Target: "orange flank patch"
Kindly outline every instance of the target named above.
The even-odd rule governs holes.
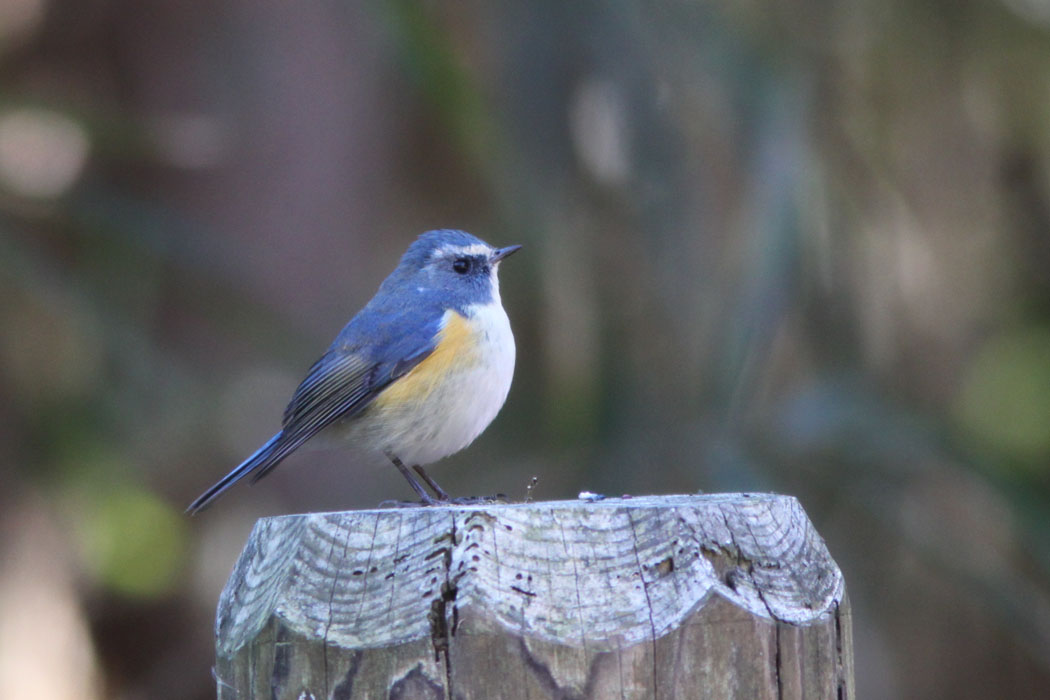
[[[478,361],[475,332],[467,318],[450,309],[445,316],[445,324],[439,332],[435,350],[407,374],[394,382],[375,399],[376,408],[387,409],[413,403],[424,402],[446,379],[463,369],[467,369]]]

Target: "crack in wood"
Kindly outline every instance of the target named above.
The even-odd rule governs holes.
[[[331,700],[348,700],[352,697],[355,678],[359,670],[363,654],[362,650],[355,650],[351,655],[350,664],[341,681],[332,690]]]
[[[428,616],[435,663],[440,663],[443,654],[444,660],[446,690],[449,698],[455,698],[453,683],[453,671],[449,650],[452,636],[458,623],[458,610],[454,604],[458,591],[456,584],[463,573],[452,576],[453,549],[457,544],[456,514],[450,514],[450,524],[449,531],[434,539],[435,545],[447,541],[450,545],[441,547],[428,555],[427,559],[435,558],[440,555],[444,571],[444,581],[437,596],[431,602],[431,607]],[[451,603],[452,626],[449,625],[449,607]]]
[[[658,686],[656,632],[652,603],[648,589],[648,583],[645,579],[644,571],[638,550],[637,533],[634,520],[628,508],[626,512],[632,533],[632,546],[634,553],[639,577],[642,583],[644,597],[645,597],[651,633],[652,673],[652,685],[654,700],[659,698]]]
[[[420,697],[509,697],[686,697],[709,678],[721,688],[737,674],[754,697],[797,697],[799,689],[842,700],[853,698],[851,629],[841,576],[797,502],[789,497],[722,497],[653,498],[653,503],[547,504],[495,506],[483,513],[459,508],[325,514],[267,519],[259,524],[221,599],[217,628],[217,689],[222,700],[253,697],[294,700],[303,692],[332,691],[328,699],[411,697],[414,687]]]
[[[335,594],[340,582],[340,577],[338,572],[333,578],[328,601],[328,615],[325,625],[323,651],[324,697],[329,698],[329,646],[327,642],[333,622]],[[351,532],[348,528],[343,544],[343,551],[342,558],[345,559],[349,547]],[[374,541],[378,531],[379,521],[378,516],[374,523],[372,539]],[[333,542],[329,555],[329,564],[336,546]],[[368,562],[369,567],[371,564],[373,551],[370,547]],[[358,617],[360,616],[361,606],[359,606]],[[367,586],[367,576],[363,585]]]
[[[579,622],[580,638],[581,645],[586,653],[587,647],[586,626],[583,619],[583,611],[582,598],[579,586],[580,578],[575,557],[570,549],[564,528],[557,520],[552,510],[548,515],[554,523],[558,526],[562,541],[563,547],[572,564],[575,589],[577,617]]]
[[[782,675],[781,622],[774,622],[774,654],[775,654],[773,671],[776,684],[777,694],[778,699],[784,699],[784,690],[782,682]]]
[[[837,700],[844,700],[847,696],[847,685],[849,681],[845,660],[845,651],[843,647],[843,641],[844,641],[841,616],[842,616],[841,604],[836,604],[834,615],[834,627],[836,647]]]
[[[270,685],[271,697],[275,700],[281,697],[283,687],[289,678],[291,667],[291,657],[293,649],[289,641],[290,636],[286,627],[279,625],[276,631],[273,647],[273,663],[270,678]]]

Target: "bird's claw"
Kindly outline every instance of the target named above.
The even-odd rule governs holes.
[[[430,498],[418,501],[385,500],[379,504],[379,508],[415,508],[446,505],[481,505],[499,503],[509,503],[511,499],[506,495],[501,493],[488,496],[460,497],[444,499]]]

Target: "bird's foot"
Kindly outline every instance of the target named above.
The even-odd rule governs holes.
[[[510,503],[511,499],[506,495],[501,493],[488,496],[462,497],[450,498],[448,503],[454,505],[479,505],[497,503]]]
[[[383,501],[379,504],[378,508],[416,508],[445,505],[458,505],[463,506],[502,503],[510,503],[511,499],[504,494],[495,494],[490,496],[466,497],[450,498],[446,500],[430,498],[418,501],[403,501],[392,499]]]
[[[421,501],[402,501],[394,499],[388,499],[379,503],[377,507],[382,509],[391,508],[416,508],[427,507],[432,505],[436,505],[436,503],[428,503]]]

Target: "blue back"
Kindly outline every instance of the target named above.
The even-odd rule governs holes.
[[[331,423],[362,412],[385,387],[417,365],[433,351],[444,314],[450,308],[465,314],[468,306],[492,302],[494,296],[488,259],[492,248],[470,234],[455,230],[437,230],[424,233],[407,249],[396,269],[387,277],[372,300],[344,327],[324,355],[312,366],[285,410],[282,430],[245,461],[194,501],[187,510],[197,513],[241,478],[254,472],[253,483],[270,471],[297,447]],[[473,263],[468,274],[454,271],[453,262],[461,255],[469,255]],[[484,247],[472,253],[449,251],[448,248],[468,248],[476,246]]]
[[[433,351],[445,312],[450,308],[464,314],[468,306],[492,302],[493,292],[487,252],[469,254],[477,260],[470,275],[453,272],[452,261],[461,254],[453,251],[445,255],[449,246],[462,247],[483,246],[489,252],[492,248],[475,237],[462,231],[438,230],[422,234],[407,250],[397,267],[383,283],[375,296],[342,330],[327,351],[312,367],[294,395],[284,414],[284,428],[289,437],[304,440],[334,420],[359,413],[392,381],[406,373]]]
[[[451,308],[465,315],[467,306],[492,302],[491,282],[487,273],[465,278],[432,259],[436,252],[447,247],[491,246],[464,231],[444,229],[425,232],[406,251],[396,269],[384,280],[375,296],[343,329],[332,344],[330,351],[361,353],[374,362],[394,361],[413,354],[433,342],[445,311]]]

